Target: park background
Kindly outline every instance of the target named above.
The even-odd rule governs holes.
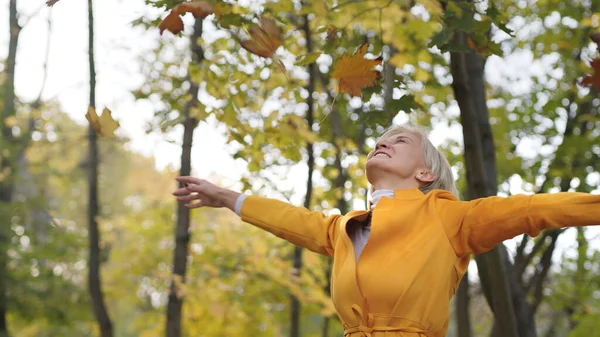
[[[365,208],[368,187],[362,168],[376,138],[388,125],[410,123],[430,127],[432,142],[449,157],[463,199],[493,195],[569,191],[597,192],[600,185],[600,98],[596,88],[580,84],[599,52],[590,36],[599,31],[600,5],[597,1],[474,1],[207,1],[221,10],[204,18],[185,14],[183,33],[159,32],[159,23],[179,1],[147,0],[62,0],[50,7],[42,0],[0,0],[0,106],[2,110],[0,205],[0,336],[339,336],[343,333],[328,294],[330,259],[294,247],[241,221],[226,209],[199,209],[188,214],[171,196],[179,170],[235,190],[268,196],[329,213]],[[448,336],[506,336],[506,330],[521,336],[600,336],[600,283],[598,231],[589,227],[543,232],[537,239],[519,237],[472,261],[467,278],[454,297]],[[331,72],[343,53],[352,54],[366,41],[370,46],[367,58],[383,57],[382,80],[356,98],[339,91]],[[239,39],[248,39],[247,28],[264,17],[274,17],[284,36],[275,58],[261,58],[240,47]],[[91,104],[99,114],[107,107],[120,125],[113,134],[96,134],[85,117]],[[487,296],[509,298],[508,305],[491,309]],[[486,265],[489,279],[477,274]],[[90,55],[95,75],[90,77]]]

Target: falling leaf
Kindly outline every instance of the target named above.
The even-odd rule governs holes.
[[[119,123],[112,118],[111,111],[107,108],[104,109],[100,117],[98,116],[94,107],[90,106],[86,115],[86,118],[92,126],[97,133],[103,136],[110,137],[115,137],[114,131],[119,127]]]
[[[166,30],[168,30],[174,34],[179,34],[184,29],[184,25],[181,16],[187,13],[192,13],[194,17],[204,18],[213,13],[214,11],[213,6],[209,3],[205,1],[194,1],[182,3],[174,7],[171,11],[162,21],[159,25],[159,30],[161,35]]]
[[[184,25],[183,22],[180,17],[176,12],[172,11],[163,20],[159,25],[159,29],[161,36],[165,29],[170,31],[174,34],[178,34],[184,29]]]
[[[593,70],[593,75],[586,75],[581,82],[582,85],[589,86],[593,86],[597,89],[600,90],[600,58],[597,58],[591,62],[591,66]]]
[[[241,46],[248,51],[256,55],[267,58],[273,57],[276,51],[282,44],[282,30],[276,26],[274,19],[263,17],[260,25],[254,24],[249,28],[250,39],[241,41]]]
[[[47,6],[49,6],[50,7],[57,3],[60,0],[49,0],[46,2]]]
[[[364,58],[369,46],[368,43],[363,43],[352,56],[345,53],[336,64],[335,68],[331,76],[338,80],[338,92],[348,93],[350,96],[361,97],[361,89],[375,86],[376,82],[381,78],[380,72],[372,68],[382,63],[382,57],[375,59],[368,59]]]

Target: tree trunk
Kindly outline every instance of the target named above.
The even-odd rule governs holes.
[[[468,186],[467,199],[470,199],[495,195],[497,186],[495,171],[495,152],[487,108],[485,101],[485,89],[483,77],[484,60],[478,55],[471,51],[470,53],[451,52],[451,70],[453,78],[453,90],[460,109],[461,123],[463,127],[464,151]],[[501,251],[505,246],[500,245],[489,252],[475,256],[478,267],[483,289],[489,304],[500,324],[503,336],[519,336],[507,279],[505,274]],[[455,32],[455,43],[467,46],[466,36],[465,32]]]
[[[107,311],[103,296],[101,284],[100,266],[101,262],[100,257],[100,234],[97,221],[99,213],[98,176],[99,156],[96,133],[91,124],[88,128],[89,151],[88,158],[88,184],[89,188],[88,195],[89,257],[88,289],[90,293],[93,310],[97,321],[99,325],[100,335],[103,337],[113,337],[113,332],[112,323]],[[89,61],[90,87],[89,106],[95,109],[96,105],[95,99],[96,93],[96,77],[94,55],[94,29],[93,0],[88,0],[88,15],[89,25],[88,34],[89,44],[88,57]]]
[[[457,336],[462,337],[472,337],[472,330],[470,320],[470,313],[469,309],[470,305],[469,288],[468,273],[465,273],[464,277],[457,290],[456,295],[456,302],[455,306],[456,310],[457,332],[458,332]]]
[[[315,63],[312,63],[307,66],[309,74],[308,84],[306,88],[308,92],[307,102],[306,122],[312,133],[312,128],[314,121],[314,100],[312,96],[315,88]],[[290,295],[290,337],[300,337],[300,327],[301,305],[299,301],[294,295]],[[312,196],[313,182],[312,177],[314,169],[314,157],[313,144],[308,141],[306,149],[308,156],[307,164],[308,168],[307,187],[304,203],[304,208],[310,208]],[[302,248],[295,245],[293,257],[293,272],[295,277],[299,277],[302,266]],[[310,30],[309,20],[307,14],[303,18],[303,30],[305,34],[307,54],[312,52],[312,38]]]
[[[533,309],[527,300],[527,294],[520,283],[514,272],[514,268],[509,259],[508,253],[506,249],[503,245],[499,245],[498,247],[504,266],[505,274],[509,283],[510,294],[519,336],[524,337],[535,337],[537,334]],[[491,336],[496,337],[501,337],[505,336],[502,331],[501,326],[501,322],[497,317],[492,328]],[[492,292],[495,292],[494,288],[492,288]],[[498,295],[492,294],[493,297]]]
[[[343,144],[344,136],[341,120],[337,107],[332,105],[331,117],[332,129],[332,137],[331,142],[334,146],[336,151],[335,167],[339,173],[335,179],[333,185],[334,190],[339,191],[339,195],[336,206],[339,210],[341,214],[346,214],[348,210],[348,204],[344,197],[345,187],[345,183],[347,180],[347,172],[344,171],[341,160],[342,156],[342,149],[339,144]],[[327,258],[327,263],[325,293],[331,295],[331,275],[333,263],[333,259],[328,257]],[[328,337],[329,333],[329,328],[330,316],[325,316],[322,326],[322,337]]]
[[[10,241],[9,227],[10,219],[10,213],[8,206],[12,200],[14,185],[14,179],[13,175],[15,163],[14,156],[17,142],[12,133],[12,129],[4,124],[7,118],[16,115],[15,100],[15,90],[14,86],[15,80],[16,59],[18,40],[21,29],[18,23],[17,4],[17,0],[10,0],[9,5],[9,47],[5,70],[6,78],[2,116],[0,116],[0,124],[2,131],[2,137],[0,142],[0,146],[3,150],[8,149],[8,155],[2,154],[0,167],[3,172],[9,172],[0,182],[0,202],[1,208],[0,219],[4,224],[0,229],[0,337],[8,336],[8,330],[6,318],[8,307],[7,291],[8,283],[7,256],[6,252]]]
[[[477,114],[477,121],[479,128],[479,141],[482,142],[483,158],[483,164],[486,175],[486,179],[485,186],[486,194],[477,196],[480,197],[489,196],[497,194],[497,171],[495,154],[496,154],[490,122],[485,90],[486,86],[484,78],[485,59],[473,51],[465,54],[467,67],[471,88],[471,94]],[[512,300],[512,305],[519,334],[522,337],[533,337],[537,336],[535,325],[534,312],[527,299],[525,291],[521,287],[519,280],[513,272],[513,267],[509,259],[505,246],[501,244],[494,250],[499,250],[500,261],[497,261],[498,257],[493,251],[482,259],[476,256],[476,260],[488,260],[489,258],[496,263],[500,263],[504,268],[505,279],[508,283],[509,292]],[[504,296],[504,289],[496,295],[499,296]],[[497,286],[504,287],[503,282],[501,279]],[[493,286],[492,289],[499,289]],[[498,324],[502,323],[497,320]],[[478,261],[478,265],[482,262]]]
[[[181,331],[182,309],[183,298],[179,296],[177,287],[179,282],[185,282],[190,236],[189,228],[190,220],[190,210],[184,206],[184,203],[178,203],[177,216],[177,220],[175,232],[175,245],[173,261],[173,277],[170,288],[166,316],[166,337],[181,337]],[[193,133],[198,123],[196,119],[190,116],[190,111],[197,103],[199,88],[198,84],[192,80],[188,72],[188,80],[190,84],[189,93],[191,99],[185,107],[183,112],[185,117],[181,161],[180,175],[187,176],[191,174],[191,154],[193,139]],[[194,31],[190,39],[190,45],[192,56],[192,64],[198,64],[204,60],[204,53],[202,48],[198,43],[203,31],[203,18],[195,18]]]

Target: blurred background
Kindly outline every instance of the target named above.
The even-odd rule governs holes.
[[[600,124],[598,88],[579,85],[599,51],[589,36],[599,32],[600,2],[595,0],[465,1],[407,0],[205,1],[215,9],[206,18],[183,15],[183,33],[159,32],[158,25],[181,0],[59,0],[51,8],[42,0],[0,0],[0,153],[0,337],[67,336],[268,336],[315,337],[342,336],[343,330],[329,298],[330,259],[303,250],[240,221],[236,215],[225,209],[200,209],[189,213],[170,195],[177,187],[174,176],[191,174],[227,188],[274,198],[330,214],[366,208],[369,187],[363,172],[366,156],[383,130],[392,124],[419,124],[431,129],[431,141],[449,157],[463,199],[522,193],[573,191],[600,193]],[[536,238],[521,236],[474,260],[453,301],[448,336],[509,336],[506,331],[518,331],[518,336],[600,336],[600,277],[598,228],[591,227],[546,231]],[[370,45],[367,58],[383,57],[382,80],[356,98],[340,92],[331,74],[342,53],[352,54],[365,41]],[[258,57],[239,46],[260,17],[272,17],[281,29],[283,43],[272,58]],[[85,117],[91,105],[100,115],[106,107],[119,124],[114,134],[104,131],[113,122],[107,118],[96,132]],[[493,307],[493,296],[509,298],[510,307]]]

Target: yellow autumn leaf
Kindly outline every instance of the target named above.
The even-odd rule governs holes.
[[[372,68],[382,63],[382,56],[375,59],[368,59],[364,58],[369,46],[368,43],[363,43],[352,56],[344,53],[337,63],[331,76],[338,80],[338,92],[348,93],[351,96],[358,97],[362,97],[361,89],[375,86],[376,82],[381,78],[380,72]]]
[[[114,137],[116,136],[114,132],[120,125],[119,123],[112,118],[112,112],[108,108],[104,108],[101,116],[98,116],[94,107],[89,106],[86,118],[95,130],[97,134],[107,137]]]
[[[407,59],[406,54],[402,53],[397,53],[389,59],[389,63],[393,65],[394,67],[399,68],[401,69],[406,63],[407,65]]]

